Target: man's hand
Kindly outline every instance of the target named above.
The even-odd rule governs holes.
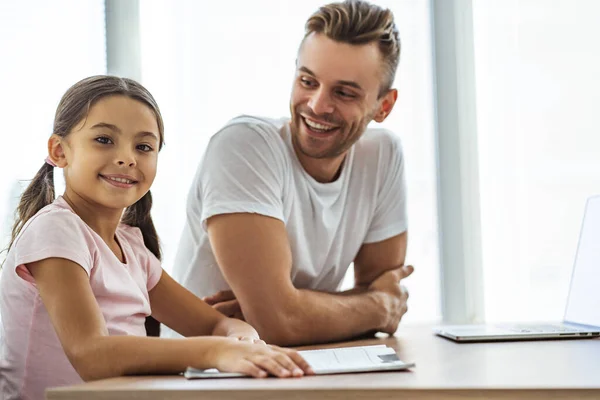
[[[401,280],[411,275],[414,269],[411,265],[399,267],[399,268],[387,271],[375,279],[368,287],[369,290],[379,292],[382,300],[383,324],[379,329],[383,332],[392,335],[396,332],[401,319],[407,311],[407,302],[409,295],[408,290],[403,286],[399,284]]]
[[[228,317],[239,319],[245,322],[245,319],[240,307],[239,303],[234,294],[231,290],[224,290],[216,293],[210,296],[204,297],[202,300],[213,307],[216,310]]]

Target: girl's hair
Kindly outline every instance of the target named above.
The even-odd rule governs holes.
[[[150,92],[140,84],[134,80],[112,76],[99,75],[86,78],[78,82],[67,90],[63,96],[57,108],[54,121],[53,134],[66,138],[78,124],[87,117],[90,109],[96,102],[105,97],[115,95],[122,95],[141,102],[148,106],[154,113],[156,117],[160,136],[159,149],[164,145],[164,129],[162,117],[158,106]],[[25,224],[41,209],[55,200],[55,192],[53,178],[54,167],[45,162],[21,196],[16,212],[16,219],[12,231],[11,239],[8,249],[10,249]],[[145,245],[157,258],[162,259],[158,237],[151,217],[152,197],[149,190],[143,197],[134,204],[126,208],[121,223],[140,228]]]

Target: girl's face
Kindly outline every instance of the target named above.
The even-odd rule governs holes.
[[[92,204],[108,209],[122,209],[133,204],[146,194],[154,180],[156,173],[159,144],[159,130],[156,117],[151,108],[141,102],[122,95],[115,95],[102,98],[92,106],[86,118],[78,124],[62,142],[64,157],[63,163],[66,185],[66,194],[70,192]]]

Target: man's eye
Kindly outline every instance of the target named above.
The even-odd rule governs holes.
[[[357,97],[354,94],[349,92],[343,91],[339,90],[341,91],[337,91],[338,95],[345,98],[352,98]]]
[[[112,143],[112,140],[110,138],[106,137],[98,137],[94,139],[99,143],[104,144],[108,144]]]
[[[149,152],[153,150],[154,149],[150,146],[146,144],[142,144],[137,146],[138,149],[144,152]]]

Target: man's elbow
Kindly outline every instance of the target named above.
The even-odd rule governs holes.
[[[296,333],[286,327],[276,326],[272,325],[268,325],[263,327],[257,327],[256,329],[260,336],[266,343],[281,346],[292,346],[301,344],[302,340],[300,339]]]
[[[255,315],[246,315],[246,321],[256,329],[261,339],[267,343],[282,346],[291,346],[303,344],[309,341],[305,337],[303,326],[307,326],[303,322],[301,317],[296,310],[285,310],[282,306],[280,309],[272,310],[268,314],[262,313],[258,313]]]

